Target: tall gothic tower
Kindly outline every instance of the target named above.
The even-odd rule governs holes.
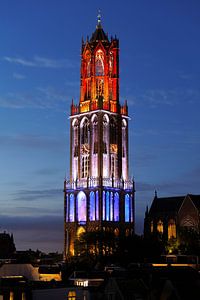
[[[81,234],[96,231],[100,232],[107,231],[112,232],[115,236],[126,235],[132,235],[134,232],[134,183],[128,179],[128,122],[129,120],[127,103],[120,105],[119,98],[119,41],[116,37],[109,39],[102,27],[100,17],[98,15],[98,23],[95,30],[90,39],[82,42],[81,57],[80,92],[80,100],[78,105],[71,103],[70,128],[70,180],[64,182],[64,233],[65,231],[64,257],[80,255],[79,251],[76,246]],[[98,251],[104,254],[105,250],[103,245]]]

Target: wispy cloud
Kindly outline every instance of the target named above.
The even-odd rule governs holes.
[[[58,197],[62,196],[62,189],[47,189],[45,190],[19,190],[12,194],[14,197],[13,201],[14,200],[19,201],[28,201],[26,202],[34,201],[42,199],[45,200],[45,199],[49,201],[49,199],[55,199]]]
[[[64,106],[67,100],[68,99],[72,99],[66,95],[64,91],[59,90],[53,87],[47,86],[49,87],[38,87],[34,89],[30,92],[21,92],[23,93],[17,92],[19,93],[10,92],[4,95],[0,95],[0,107],[14,109],[32,108],[37,109],[60,109],[64,110],[63,104]]]
[[[0,135],[0,141],[1,147],[7,146],[11,147],[15,146],[19,147],[23,147],[33,149],[37,149],[41,150],[42,149],[50,149],[53,151],[58,150],[63,148],[63,142],[59,137],[57,138],[45,136],[33,135]]]
[[[152,108],[155,108],[162,105],[163,106],[174,106],[186,103],[192,104],[198,102],[199,102],[200,94],[200,89],[186,88],[175,88],[170,90],[164,89],[150,89],[143,91],[137,91],[137,94],[128,96],[128,103],[131,105],[147,105]]]
[[[25,67],[47,68],[52,68],[56,69],[63,68],[72,68],[77,67],[77,63],[74,63],[72,60],[68,59],[52,59],[44,57],[36,56],[35,56],[31,59],[27,59],[19,57],[16,57],[4,56],[2,59],[7,62],[19,65]]]
[[[26,78],[26,76],[18,73],[13,73],[13,77],[18,80],[22,80]]]

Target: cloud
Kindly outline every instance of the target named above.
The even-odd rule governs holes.
[[[47,58],[45,57],[35,56],[31,59],[26,59],[19,57],[12,57],[7,56],[3,57],[3,60],[12,64],[16,64],[25,67],[46,68],[60,69],[61,68],[73,68],[77,66],[77,64],[68,59],[61,59],[59,60]]]
[[[15,135],[11,136],[7,135],[7,136],[0,135],[0,143],[1,147],[5,146],[9,146],[11,147],[15,146],[22,147],[27,147],[33,149],[40,149],[38,150],[45,149],[51,149],[53,152],[56,148],[57,152],[58,150],[63,148],[63,142],[58,136],[58,138],[54,138],[46,136],[30,135]]]
[[[1,228],[2,228],[9,232],[12,232],[14,236],[14,240],[17,250],[26,250],[30,248],[34,250],[39,249],[46,252],[55,251],[62,252],[63,246],[63,235],[64,237],[63,228],[63,215],[58,215],[56,216],[54,215],[45,214],[39,217],[35,216],[27,216],[29,217],[24,216],[20,217],[4,215],[1,216]]]
[[[54,199],[62,197],[62,189],[48,189],[44,190],[19,190],[11,195],[14,196],[13,200],[18,201],[35,201],[43,199],[43,200],[47,200]]]
[[[14,109],[22,109],[26,108],[41,109],[55,109],[59,110],[61,109],[63,111],[66,105],[67,99],[72,99],[66,95],[64,91],[58,90],[53,87],[37,87],[36,89],[31,91],[32,92],[15,93],[11,92],[4,95],[0,95],[0,107]]]
[[[13,73],[13,77],[18,80],[22,80],[26,78],[26,76],[18,73]]]
[[[149,89],[145,91],[137,91],[137,94],[128,96],[128,104],[133,105],[141,105],[145,106],[147,105],[152,108],[155,108],[162,105],[167,106],[173,106],[185,103],[191,104],[199,102],[200,94],[200,89],[186,88],[177,88],[173,89]]]

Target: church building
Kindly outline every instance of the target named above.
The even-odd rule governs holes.
[[[119,40],[115,37],[109,38],[102,28],[101,19],[99,14],[96,29],[89,40],[82,41],[81,56],[80,95],[79,105],[75,105],[72,99],[70,121],[70,179],[64,181],[64,258],[80,255],[82,255],[76,246],[78,241],[83,233],[100,232],[112,232],[117,238],[121,235],[133,235],[135,219],[134,216],[134,182],[128,178],[128,122],[129,122],[127,101],[121,106],[119,99]],[[95,251],[104,255],[106,245],[100,245]]]

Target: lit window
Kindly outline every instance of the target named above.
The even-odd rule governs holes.
[[[106,192],[106,221],[109,221],[110,219],[110,197],[109,192]]]
[[[76,300],[76,292],[74,291],[69,291],[68,294],[68,300]]]
[[[174,220],[172,219],[170,219],[168,223],[168,239],[175,238],[176,238],[176,225]]]
[[[95,219],[95,195],[93,191],[91,192],[90,193],[90,221],[94,221]]]
[[[153,232],[153,221],[151,221],[150,226],[150,230],[152,234]]]
[[[104,56],[103,51],[99,50],[98,50],[96,54],[95,63],[95,70],[96,76],[104,76],[104,65],[103,60],[104,62]]]
[[[100,192],[96,191],[96,201],[95,205],[96,203],[95,210],[96,216],[96,220],[99,220],[99,193]]]
[[[77,195],[77,213],[78,221],[81,222],[85,222],[86,220],[86,196],[84,192],[82,191],[80,191]]]
[[[82,178],[84,178],[88,177],[89,173],[89,155],[86,155],[82,157]]]
[[[105,218],[105,212],[106,208],[105,201],[105,191],[103,191],[102,196],[102,219],[104,222]]]
[[[69,220],[70,222],[74,222],[74,194],[70,194],[69,201],[69,209],[68,207],[69,211]]]
[[[160,219],[157,224],[157,231],[162,234],[163,232],[163,223]]]
[[[129,194],[126,194],[125,197],[125,222],[130,222],[130,198]]]
[[[119,221],[119,194],[117,191],[114,195],[114,221]]]
[[[11,291],[10,293],[10,297],[9,300],[14,300],[14,292]]]

